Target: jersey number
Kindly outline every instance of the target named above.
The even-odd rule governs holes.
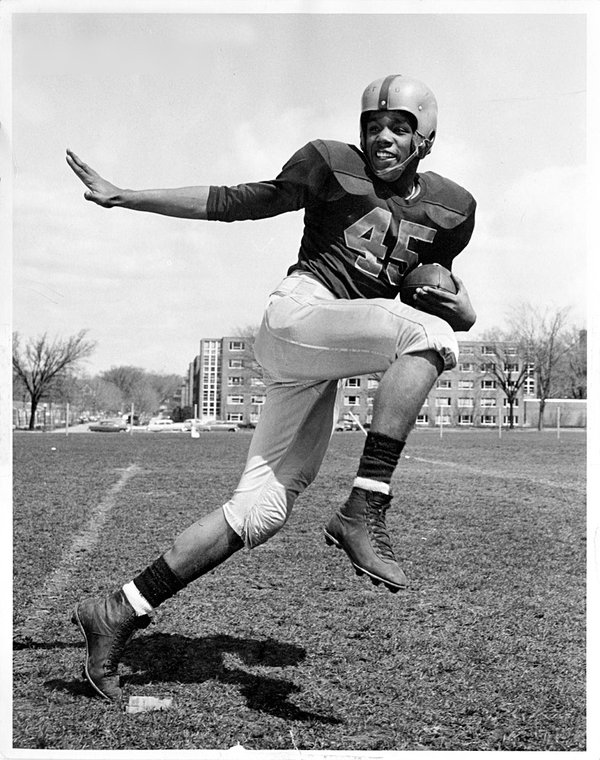
[[[356,258],[355,265],[360,271],[377,278],[382,271],[387,253],[387,246],[383,243],[392,219],[392,214],[386,209],[375,207],[345,230],[344,234],[346,245],[362,255]],[[399,285],[405,272],[418,264],[418,254],[409,248],[411,238],[431,243],[435,236],[437,230],[406,220],[401,220],[396,244],[390,255],[385,271],[391,285]]]

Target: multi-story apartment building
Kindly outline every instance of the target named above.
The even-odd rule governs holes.
[[[517,347],[508,343],[488,341],[461,341],[459,359],[456,367],[443,373],[430,394],[417,419],[417,425],[447,425],[484,427],[495,426],[510,426],[512,420],[513,427],[521,427],[527,424],[525,413],[525,401],[536,396],[536,386],[533,365],[519,355]]]
[[[460,345],[460,357],[457,366],[441,375],[418,416],[417,425],[422,427],[441,425],[487,427],[510,425],[511,410],[513,426],[520,427],[527,425],[525,400],[535,398],[536,390],[533,368],[519,355],[516,347],[506,343],[487,341],[462,341]],[[265,398],[265,387],[254,359],[251,337],[228,336],[218,339],[202,339],[200,345],[200,353],[190,365],[184,395],[197,416],[204,419],[221,419],[251,426],[257,423]],[[352,423],[357,420],[364,425],[370,424],[374,399],[380,379],[374,374],[344,379],[340,400],[340,418]],[[512,402],[506,390],[519,387],[511,392]]]
[[[265,398],[265,387],[253,357],[251,337],[228,336],[217,339],[202,339],[200,343],[200,353],[189,366],[185,386],[186,405],[193,409],[195,416],[205,420],[219,419],[247,425],[256,425]]]

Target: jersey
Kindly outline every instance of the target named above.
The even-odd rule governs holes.
[[[453,260],[469,242],[474,226],[476,202],[470,193],[455,183],[433,172],[417,173],[418,195],[407,201],[395,193],[393,184],[378,180],[370,171],[365,155],[355,146],[335,141],[315,140],[304,146],[291,157],[274,180],[230,186],[210,186],[206,218],[227,222],[271,217],[282,213],[304,209],[304,227],[297,260],[288,270],[288,274],[296,270],[308,272],[340,298],[393,298],[397,296],[403,277],[420,263],[438,263],[450,269]]]

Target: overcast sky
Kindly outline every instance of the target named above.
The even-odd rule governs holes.
[[[99,346],[85,368],[92,373],[125,363],[160,372],[183,373],[197,353],[200,338],[229,335],[239,327],[259,323],[266,296],[296,259],[302,223],[302,212],[262,221],[226,224],[168,218],[117,209],[105,210],[83,200],[83,188],[63,159],[67,146],[115,184],[133,188],[236,183],[273,178],[293,152],[311,139],[324,138],[357,143],[360,95],[368,82],[389,73],[403,72],[425,80],[437,95],[440,113],[436,145],[419,168],[435,171],[467,187],[478,200],[477,224],[471,243],[456,261],[455,271],[466,283],[479,316],[473,335],[506,322],[507,311],[521,301],[572,308],[573,321],[584,327],[586,279],[585,180],[586,148],[586,15],[563,11],[569,5],[522,4],[521,9],[561,8],[559,13],[483,13],[475,2],[467,15],[436,12],[450,5],[418,3],[419,13],[348,13],[147,13],[139,2],[130,13],[71,13],[63,2],[58,13],[21,12],[12,15],[13,207],[13,328],[23,335],[68,335],[85,328]],[[307,4],[303,7],[354,10],[353,4]],[[192,6],[197,12],[210,7],[198,2]],[[174,2],[163,10],[185,9]],[[86,10],[85,1],[70,7]]]

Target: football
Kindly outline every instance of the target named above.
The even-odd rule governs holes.
[[[425,286],[436,288],[447,291],[453,294],[457,292],[456,286],[449,270],[438,264],[426,264],[417,267],[408,273],[402,282],[400,293],[400,297],[403,302],[409,305],[414,305],[413,299],[416,289]]]

